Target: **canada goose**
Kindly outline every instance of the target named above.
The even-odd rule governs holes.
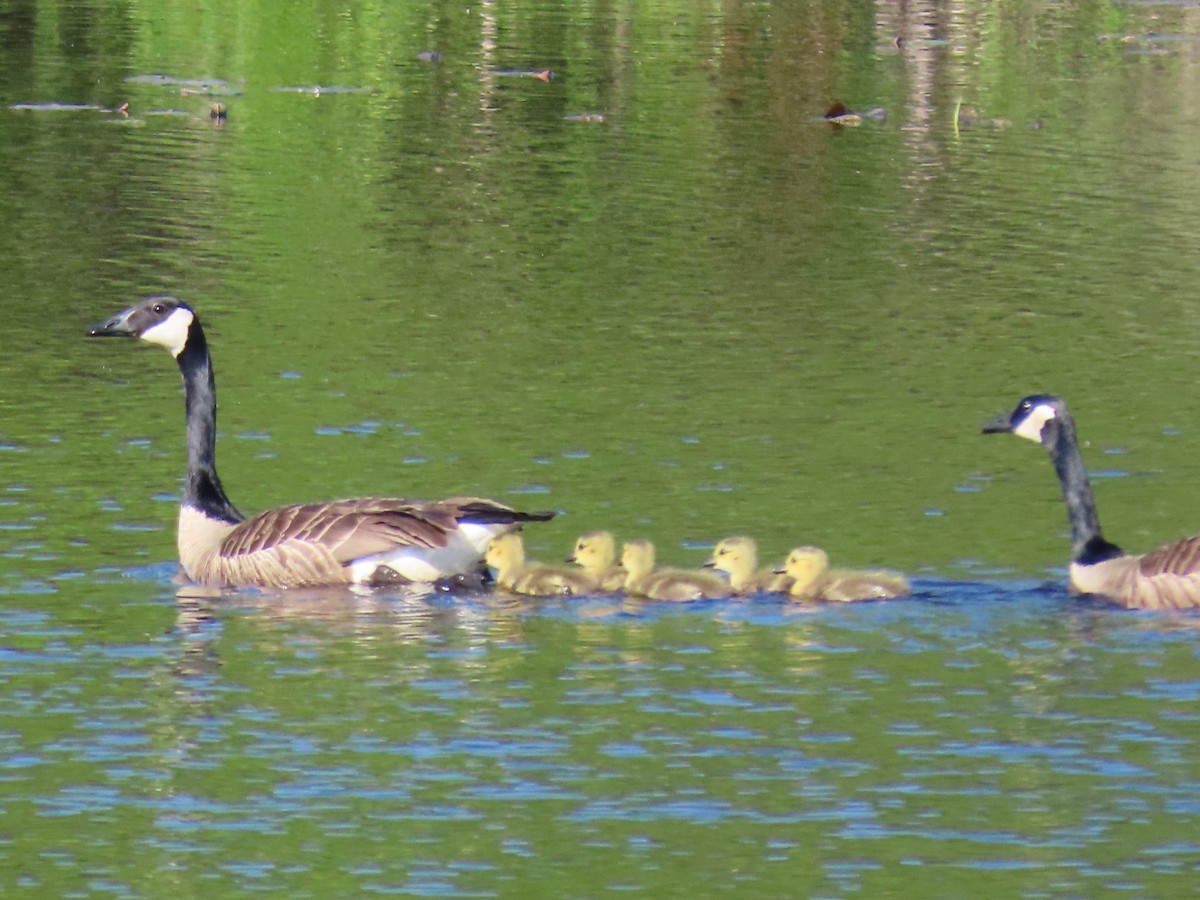
[[[584,571],[526,562],[524,545],[521,536],[515,533],[505,533],[491,539],[486,550],[485,563],[496,570],[496,583],[511,592],[531,596],[581,595],[592,593],[595,587],[592,579]]]
[[[761,591],[782,592],[787,591],[791,584],[791,577],[769,570],[758,570],[758,556],[756,543],[752,538],[741,536],[725,538],[717,544],[705,566],[725,572],[729,575],[729,586],[735,594],[747,594]]]
[[[1075,425],[1065,402],[1055,395],[1037,394],[1023,398],[1011,414],[1006,414],[983,426],[983,433],[1008,432],[1043,445],[1049,453],[1059,478],[1072,532],[1072,559],[1069,569],[1070,586],[1075,592],[1102,596],[1131,609],[1176,609],[1200,607],[1200,536],[1186,538],[1140,556],[1128,555],[1103,537],[1086,470],[1077,442]]]
[[[576,563],[592,581],[597,591],[609,593],[621,590],[625,583],[626,573],[616,562],[615,542],[612,533],[605,531],[594,531],[583,534],[578,538],[572,554],[566,561]]]
[[[285,587],[389,581],[428,582],[481,569],[486,544],[494,535],[515,529],[521,522],[551,519],[553,513],[523,513],[486,498],[460,497],[428,502],[391,498],[367,498],[285,506],[245,519],[229,501],[216,472],[215,457],[217,407],[213,372],[205,335],[195,311],[176,297],[162,295],[151,297],[88,330],[91,337],[132,337],[166,348],[177,360],[185,386],[187,470],[178,523],[178,555],[190,580],[204,585]]]
[[[624,544],[620,565],[626,572],[625,588],[628,593],[660,601],[684,601],[727,598],[732,594],[727,583],[722,579],[704,572],[692,572],[673,569],[655,570],[655,549],[653,544],[646,540],[635,540]]]
[[[811,545],[794,548],[790,553],[781,571],[793,580],[788,592],[793,599],[843,602],[863,600],[888,599],[908,594],[911,590],[907,579],[898,573],[882,571],[833,570],[828,568],[828,554],[822,549]]]

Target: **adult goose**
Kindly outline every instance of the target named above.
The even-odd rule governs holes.
[[[1102,596],[1130,609],[1179,609],[1200,607],[1200,536],[1186,538],[1143,555],[1129,555],[1103,537],[1087,473],[1077,441],[1075,425],[1065,402],[1055,395],[1037,394],[1023,398],[1012,413],[1003,415],[983,427],[983,433],[1008,432],[1043,445],[1049,453],[1059,479],[1072,531],[1072,559],[1069,570],[1070,586],[1075,592]]]
[[[215,456],[217,406],[213,371],[206,339],[197,314],[177,297],[162,295],[151,297],[88,330],[92,337],[132,337],[166,348],[177,360],[185,386],[187,469],[178,522],[178,552],[183,569],[193,582],[204,585],[281,587],[398,582],[428,582],[481,571],[486,547],[493,536],[517,529],[522,522],[549,519],[554,513],[523,513],[487,498],[457,497],[429,502],[394,498],[365,498],[278,507],[246,520],[227,498],[216,471]]]

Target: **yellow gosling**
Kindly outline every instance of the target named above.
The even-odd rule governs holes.
[[[694,572],[671,569],[655,570],[655,549],[653,544],[646,540],[635,540],[624,544],[620,565],[626,572],[625,590],[630,594],[660,601],[674,601],[678,602],[729,597],[732,592],[727,583],[719,577],[703,572]]]
[[[593,592],[592,582],[584,573],[576,570],[526,562],[523,540],[518,533],[506,533],[491,540],[486,548],[485,561],[488,566],[495,569],[497,585],[513,593],[530,596],[586,595]]]
[[[727,573],[729,577],[729,585],[735,594],[748,594],[760,591],[785,592],[791,587],[792,577],[768,569],[758,570],[758,556],[756,543],[751,537],[735,536],[724,539],[717,544],[705,565]]]
[[[907,595],[910,591],[909,581],[902,574],[885,571],[861,571],[828,569],[828,554],[823,549],[813,546],[801,546],[791,551],[782,570],[793,579],[788,595],[797,600],[842,602],[887,599]]]
[[[583,571],[592,581],[596,590],[600,592],[609,593],[621,590],[625,586],[626,573],[616,562],[615,540],[609,531],[593,531],[581,535],[576,542],[573,553],[565,560],[581,567]]]

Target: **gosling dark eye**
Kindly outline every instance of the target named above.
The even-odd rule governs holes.
[[[162,303],[157,303],[152,307],[152,311],[157,314],[161,314],[165,312],[165,307]]]

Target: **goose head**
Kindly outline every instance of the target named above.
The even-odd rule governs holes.
[[[1046,394],[1035,394],[1023,398],[1011,413],[1004,414],[983,426],[982,432],[986,434],[1007,432],[1045,446],[1050,446],[1053,442],[1061,421],[1068,416],[1066,406],[1063,400],[1057,396]]]
[[[192,309],[179,299],[169,295],[155,295],[88,329],[88,337],[130,337],[163,347],[177,358],[186,346],[196,317]]]
[[[751,576],[757,566],[757,546],[752,538],[741,536],[727,537],[717,544],[705,566],[727,573],[735,579]]]
[[[823,549],[810,545],[795,548],[790,552],[780,573],[791,577],[794,581],[796,588],[802,588],[812,584],[828,568],[828,555]]]
[[[655,547],[649,540],[634,540],[624,544],[620,562],[621,567],[626,571],[630,579],[637,579],[649,574],[653,570],[655,562]]]
[[[600,571],[612,567],[615,562],[615,543],[612,533],[605,531],[593,531],[581,535],[576,542],[573,553],[566,561],[574,563],[590,571]]]

